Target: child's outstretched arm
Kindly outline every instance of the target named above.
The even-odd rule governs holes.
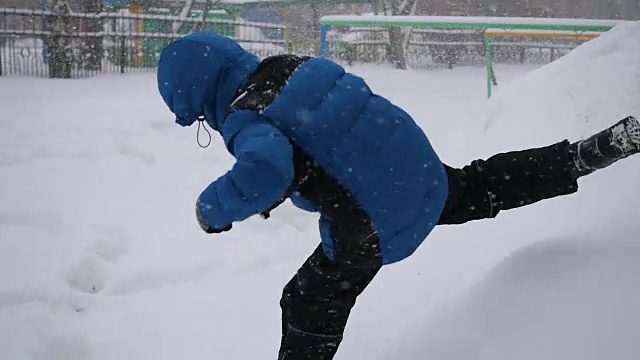
[[[283,199],[290,188],[294,178],[293,149],[288,139],[276,128],[254,111],[243,110],[232,113],[226,120],[223,130],[223,135],[228,148],[237,160],[231,170],[209,185],[198,198],[196,209],[200,226],[208,233],[229,230],[233,222],[241,221],[253,215],[266,212]]]

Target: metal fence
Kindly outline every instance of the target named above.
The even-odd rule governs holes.
[[[410,34],[406,40],[404,55],[408,68],[428,68],[443,65],[451,68],[457,65],[484,65],[485,58],[484,30],[428,29],[405,29]],[[392,62],[390,55],[389,30],[385,28],[363,27],[337,27],[329,32],[327,43],[326,56],[332,59],[350,64],[365,63],[373,63],[380,64]],[[578,39],[530,38],[521,38],[516,41],[505,39],[497,39],[494,43],[494,62],[499,63],[539,65],[549,63],[566,54],[586,41]]]
[[[284,53],[294,53],[302,55],[316,55],[319,33],[288,33],[288,29],[282,25],[220,19],[209,19],[163,15],[116,13],[84,14],[70,12],[67,8],[50,11],[0,8],[0,75],[16,75],[67,78],[80,78],[102,73],[120,73],[155,70],[161,50],[172,41],[194,31],[212,31],[235,39],[246,49],[261,58]],[[408,67],[423,68],[441,64],[451,67],[455,65],[481,65],[484,61],[483,32],[470,30],[404,29],[411,32],[405,45],[405,57]],[[365,63],[389,63],[390,46],[388,29],[372,28],[343,28],[332,32],[332,36],[327,43],[327,57],[344,64]],[[494,44],[495,61],[501,63],[548,63],[579,45],[582,41],[561,40],[521,39],[517,42],[497,40]]]
[[[261,58],[291,51],[299,52],[307,47],[286,40],[286,28],[281,25],[219,19],[209,20],[199,18],[164,15],[113,13],[87,14],[63,10],[49,11],[0,8],[0,75],[19,75],[70,78],[86,77],[100,73],[143,71],[155,69],[161,50],[173,40],[195,31],[212,31],[235,39],[246,49]]]

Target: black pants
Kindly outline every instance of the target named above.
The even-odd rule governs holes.
[[[448,224],[461,224],[469,221],[494,217],[501,211],[528,205],[542,200],[573,193],[578,190],[577,180],[578,176],[568,140],[547,147],[497,154],[486,160],[477,160],[461,169],[445,166],[449,181],[449,195],[444,211],[439,220],[439,225]]]
[[[345,207],[346,214],[331,214],[333,219],[331,233],[336,246],[335,260],[327,258],[319,245],[284,288],[281,301],[282,315],[282,337],[279,360],[297,360],[301,359],[324,360],[333,359],[341,341],[348,318],[357,298],[372,280],[381,267],[381,257],[378,240],[365,214],[358,209]],[[474,220],[495,217],[499,211],[527,205],[545,199],[577,192],[577,181],[567,140],[549,147],[497,154],[486,160],[477,160],[460,169],[445,166],[449,179],[449,197],[438,225],[459,224]]]

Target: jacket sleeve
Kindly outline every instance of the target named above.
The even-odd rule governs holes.
[[[267,210],[281,200],[290,187],[294,178],[293,149],[288,139],[276,128],[261,118],[255,111],[239,111],[232,114],[228,121],[232,123],[230,131],[224,134],[226,145],[236,158],[236,162],[230,171],[209,185],[202,193],[198,199],[198,209],[202,218],[213,228],[221,228]]]

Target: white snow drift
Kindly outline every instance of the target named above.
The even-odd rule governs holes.
[[[500,220],[522,224],[521,229],[509,233],[544,240],[519,249],[497,265],[485,278],[467,292],[421,319],[404,331],[399,349],[388,352],[388,358],[407,359],[431,358],[452,360],[473,359],[501,360],[514,359],[637,359],[640,355],[640,315],[637,310],[640,299],[640,231],[637,208],[637,187],[640,182],[640,159],[631,158],[582,180],[579,194],[506,214]],[[487,153],[526,146],[542,146],[565,138],[576,139],[602,129],[626,115],[640,116],[640,21],[617,27],[609,33],[584,45],[560,60],[512,82],[492,100],[489,109],[486,135],[477,139]]]
[[[231,233],[208,237],[196,224],[192,206],[199,192],[233,164],[217,137],[207,151],[197,148],[194,129],[179,128],[160,100],[152,74],[130,74],[69,81],[4,77],[0,82],[0,359],[124,360],[129,359],[273,359],[278,347],[280,326],[278,301],[282,287],[319,241],[316,217],[296,210],[286,203],[267,221],[256,218],[235,226]],[[632,340],[637,331],[636,243],[638,159],[630,159],[582,181],[580,193],[502,214],[497,219],[437,229],[410,259],[384,269],[357,303],[338,359],[456,359],[589,358],[639,358],[640,352]],[[373,89],[406,108],[424,128],[444,160],[456,166],[492,152],[547,144],[567,137],[574,139],[605,127],[622,116],[640,112],[638,23],[616,29],[554,64],[523,77],[525,68],[499,67],[501,78],[522,78],[501,85],[487,107],[482,68],[405,72],[372,66],[353,69],[371,82]]]

